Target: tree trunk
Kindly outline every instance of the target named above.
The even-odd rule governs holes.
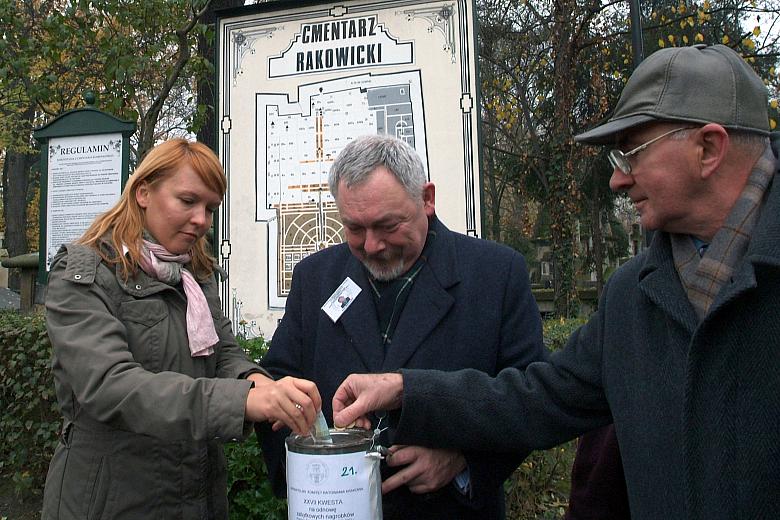
[[[556,104],[555,111],[555,126],[552,138],[553,148],[553,160],[550,165],[550,188],[548,199],[550,205],[555,297],[554,301],[555,315],[563,317],[571,317],[576,315],[578,304],[576,292],[574,242],[574,216],[576,209],[576,185],[573,172],[571,128],[571,117],[574,101],[575,76],[573,32],[571,15],[577,7],[573,0],[564,0],[556,4],[553,41],[555,61],[554,66],[554,79]]]
[[[217,151],[218,126],[215,93],[214,76],[200,79],[197,85],[197,102],[199,106],[205,107],[205,117],[202,125],[197,132],[197,140],[205,144],[214,150]],[[216,22],[215,10],[225,8],[238,7],[244,5],[244,0],[213,0],[208,11],[201,18],[201,23],[213,26]],[[205,34],[199,34],[198,39],[198,55],[205,58],[216,67],[216,60],[214,42],[213,38],[209,39]],[[214,34],[216,35],[218,28],[214,26]]]
[[[493,148],[495,144],[494,124],[496,123],[492,112],[488,111],[487,115],[488,125],[484,132],[483,153],[484,166],[483,177],[486,198],[485,202],[487,207],[490,220],[485,228],[488,231],[487,238],[499,242],[501,241],[501,220],[500,222],[502,192],[497,183],[497,174],[495,160],[495,152]]]
[[[35,159],[35,155],[7,150],[2,172],[3,192],[3,202],[5,222],[5,245],[10,257],[28,253],[29,249],[26,236],[27,222],[27,211],[28,189],[30,184],[29,177],[29,170]],[[19,287],[19,277],[15,270],[9,274],[9,287],[17,291]]]
[[[496,178],[497,173],[495,163],[495,151],[489,148],[486,153],[487,166],[486,171],[486,176],[488,181],[491,204],[490,210],[491,218],[490,226],[491,232],[490,239],[500,243],[502,238],[501,207],[503,190],[497,185]]]
[[[591,230],[593,245],[593,254],[596,276],[597,302],[601,295],[604,284],[604,247],[603,234],[601,224],[601,208],[598,183],[599,179],[594,171],[593,176],[591,199],[590,203],[591,207],[591,221],[592,230]]]
[[[35,159],[35,155],[11,151],[7,151],[3,171],[3,200],[6,228],[5,238],[6,248],[11,257],[29,252],[26,235],[27,223],[27,207],[29,180],[29,169]]]

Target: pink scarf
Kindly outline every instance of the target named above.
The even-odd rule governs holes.
[[[183,264],[189,262],[191,258],[188,254],[175,255],[166,250],[163,246],[144,240],[141,261],[141,267],[149,275],[165,283],[174,284],[181,280],[187,301],[186,321],[191,357],[208,356],[214,352],[213,346],[219,341],[214,325],[212,316],[205,296],[200,286],[189,271],[183,268]]]

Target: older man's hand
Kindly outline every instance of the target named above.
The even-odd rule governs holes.
[[[397,373],[389,373],[385,374],[352,374],[345,379],[336,391],[333,398],[333,420],[336,427],[358,426],[364,428],[371,428],[371,423],[367,416],[370,412],[378,410],[388,410],[399,408],[402,402],[403,382],[402,375]]]

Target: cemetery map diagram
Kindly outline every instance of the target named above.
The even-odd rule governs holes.
[[[299,86],[295,102],[285,93],[260,93],[256,94],[257,126],[257,180],[256,221],[268,223],[269,258],[277,257],[276,266],[269,262],[269,300],[281,306],[289,291],[293,269],[300,260],[321,249],[343,241],[343,228],[327,182],[329,169],[341,149],[355,137],[367,134],[390,134],[404,140],[417,150],[428,168],[420,71],[407,71],[399,73],[374,75],[364,74]]]

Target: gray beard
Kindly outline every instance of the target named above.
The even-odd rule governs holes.
[[[404,263],[401,261],[390,267],[384,267],[381,271],[376,269],[374,266],[366,261],[361,261],[374,279],[385,282],[396,279],[404,273]]]

